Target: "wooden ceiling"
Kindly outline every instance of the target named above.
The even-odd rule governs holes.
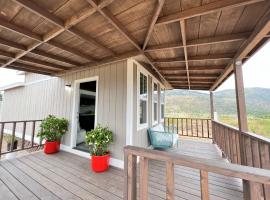
[[[2,67],[36,73],[51,75],[58,75],[127,58],[133,57],[153,71],[160,79],[173,88],[207,90],[215,90],[233,71],[233,61],[239,59],[245,61],[270,38],[270,0],[100,0],[0,0],[0,63]]]

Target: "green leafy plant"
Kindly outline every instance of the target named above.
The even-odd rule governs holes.
[[[67,120],[63,118],[58,118],[52,115],[50,115],[42,121],[40,126],[40,130],[37,136],[41,138],[42,140],[44,139],[49,142],[58,141],[60,141],[61,137],[67,132],[68,128],[68,120]]]
[[[4,135],[3,139],[9,144],[13,143],[12,142],[12,135]],[[16,139],[18,138],[14,137],[14,142],[18,140]]]
[[[96,128],[90,131],[86,132],[86,137],[85,135],[86,143],[91,146],[92,146],[92,149],[90,151],[91,155],[98,156],[102,156],[107,154],[108,152],[108,145],[112,143],[113,141],[113,132],[106,127],[102,127],[102,126],[98,124]]]

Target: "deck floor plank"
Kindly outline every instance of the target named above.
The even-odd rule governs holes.
[[[39,199],[82,199],[119,200],[123,199],[123,191],[124,183],[122,170],[112,167],[106,173],[93,173],[89,168],[89,159],[84,158],[76,155],[61,151],[57,154],[51,155],[46,155],[42,152],[39,152],[9,161],[2,161],[0,167],[0,190],[7,190],[10,197],[4,199],[25,199],[24,197],[28,195],[35,200],[35,196]],[[199,200],[201,197],[200,187],[199,170],[189,168],[180,166],[175,166],[174,170],[175,176],[175,200]],[[243,199],[242,188],[242,181],[236,178],[228,177],[213,173],[209,173],[209,190],[210,198],[216,200],[234,200]],[[220,153],[214,144],[204,141],[184,139],[181,138],[179,148],[169,150],[176,153],[209,159],[214,159],[223,162],[228,162],[221,157]],[[150,200],[161,200],[166,198],[166,189],[165,162],[149,160],[149,187],[148,191]],[[19,196],[14,192],[17,187],[6,187],[13,183],[22,189]],[[44,192],[47,196],[41,195],[40,191]],[[139,185],[137,189],[139,195]]]

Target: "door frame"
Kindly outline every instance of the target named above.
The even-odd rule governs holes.
[[[79,105],[79,89],[80,83],[82,83],[96,81],[96,91],[95,110],[95,120],[94,124],[96,128],[97,122],[98,106],[98,102],[99,78],[98,76],[94,76],[92,77],[81,79],[75,80],[73,86],[73,107],[71,125],[71,140],[70,147],[72,148],[76,147],[77,134],[78,122],[77,116]]]

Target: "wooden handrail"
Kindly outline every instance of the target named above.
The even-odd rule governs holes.
[[[200,138],[205,138],[212,139],[212,126],[211,119],[207,118],[181,118],[169,117],[165,117],[164,122],[164,124],[167,129],[166,131],[172,132],[176,133],[181,136],[195,137]]]
[[[10,153],[29,149],[42,146],[41,142],[38,143],[40,144],[35,143],[34,138],[35,140],[36,126],[37,123],[43,121],[41,120],[24,120],[19,121],[6,121],[0,122],[0,159],[2,155]],[[5,132],[6,130],[11,131],[11,139],[10,150],[2,151],[4,134],[8,134]],[[18,139],[18,135],[15,134],[18,132],[22,135],[19,138],[21,142],[20,148],[16,149],[15,148],[15,141],[17,137]],[[26,135],[32,138],[31,139],[27,141],[25,138],[27,136]],[[32,125],[30,126],[30,130],[27,129],[27,125]],[[27,142],[28,146],[24,147]],[[18,143],[17,141],[17,145],[18,147]]]
[[[209,199],[208,182],[208,173],[210,172],[232,177],[239,178],[252,182],[255,184],[260,183],[270,185],[270,171],[268,170],[234,164],[220,162],[216,160],[209,159],[205,159],[169,152],[160,151],[148,149],[132,146],[127,146],[124,148],[125,160],[125,181],[126,185],[124,199],[127,200],[136,200],[136,165],[137,157],[140,157],[140,162],[144,161],[140,165],[145,170],[140,169],[140,179],[144,187],[147,187],[147,182],[146,163],[148,164],[147,160],[151,159],[166,162],[167,176],[167,199],[174,199],[173,194],[173,175],[174,177],[173,166],[178,165],[192,168],[200,170],[201,184],[201,199]],[[147,196],[144,196],[144,199],[147,199]],[[143,191],[148,190],[144,188]],[[146,195],[148,195],[144,192],[142,192]]]
[[[253,133],[239,131],[239,129],[223,123],[222,122],[212,121],[213,133],[213,142],[219,147],[223,154],[230,162],[243,165],[248,166],[270,170],[270,139],[264,137]],[[264,185],[260,184],[256,186],[250,182],[250,188],[256,188],[258,194],[260,194],[260,197],[266,199],[270,199],[270,186],[265,184]]]

